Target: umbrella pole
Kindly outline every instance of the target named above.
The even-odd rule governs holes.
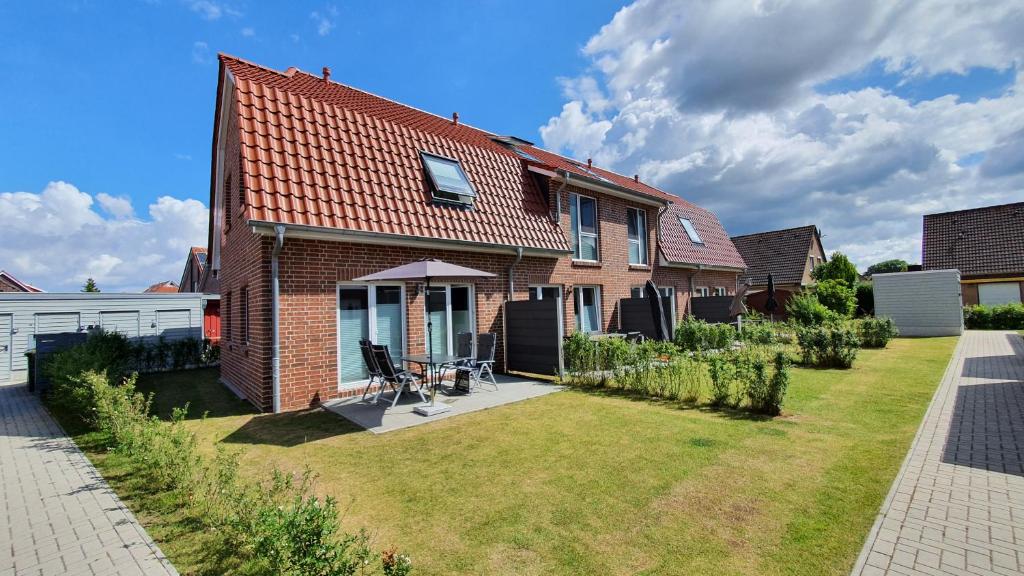
[[[430,315],[429,305],[430,277],[426,276],[426,283],[424,305],[426,310],[428,334],[428,357],[429,363],[427,367],[427,371],[431,379],[431,406],[434,406],[435,400],[437,382],[436,381],[433,366],[433,362],[432,319]]]

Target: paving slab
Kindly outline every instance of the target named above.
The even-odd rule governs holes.
[[[962,335],[909,452],[851,573],[855,576],[878,574],[934,575],[939,574],[1024,574],[1024,339],[1013,331],[967,331]]]
[[[113,576],[155,575],[160,576],[177,576],[177,572],[133,515],[110,488],[96,469],[24,385],[0,386],[0,510],[4,515],[0,527],[0,574],[43,576],[71,574],[101,574]]]

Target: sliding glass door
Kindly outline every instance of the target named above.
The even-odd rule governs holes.
[[[432,286],[427,296],[427,321],[432,323],[432,338],[433,350],[435,354],[454,354],[456,337],[459,333],[466,332],[475,333],[475,296],[471,285],[443,285],[441,286]]]
[[[358,344],[360,339],[369,339],[375,344],[386,344],[394,357],[400,356],[405,353],[404,290],[401,285],[340,285],[339,289],[338,310],[338,332],[339,383],[343,384],[364,381],[368,376]]]

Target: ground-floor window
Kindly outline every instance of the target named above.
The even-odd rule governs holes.
[[[393,356],[399,356],[405,353],[404,288],[400,285],[341,285],[338,290],[338,336],[339,380],[341,384],[364,381],[368,376],[359,347],[359,340],[368,339],[376,344],[387,344]]]
[[[709,295],[709,287],[696,287],[694,290],[694,297],[705,297]]]
[[[714,291],[714,295],[717,296],[726,296],[727,294],[727,289],[724,287],[715,287]]]
[[[475,333],[475,313],[474,294],[472,286],[464,285],[444,285],[431,287],[427,297],[426,321],[432,324],[432,345],[434,354],[454,354],[457,334],[465,332]]]
[[[670,307],[671,317],[674,319],[676,315],[675,288],[671,286],[658,286],[658,292],[664,297],[668,297],[670,302]],[[644,286],[633,286],[631,289],[631,298],[642,298],[646,297]]]
[[[979,304],[990,306],[1021,302],[1021,297],[1020,284],[1017,282],[1000,282],[998,283],[983,283],[978,285]]]
[[[581,332],[597,332],[601,330],[600,289],[598,286],[577,286],[574,290],[574,305],[576,329]]]

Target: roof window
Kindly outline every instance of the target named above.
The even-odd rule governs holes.
[[[432,186],[432,195],[434,200],[472,206],[476,194],[459,162],[455,160],[421,152],[421,157]]]
[[[703,244],[702,240],[695,228],[689,219],[681,217],[678,218],[680,222],[686,232],[687,235],[692,242],[696,244]]]

